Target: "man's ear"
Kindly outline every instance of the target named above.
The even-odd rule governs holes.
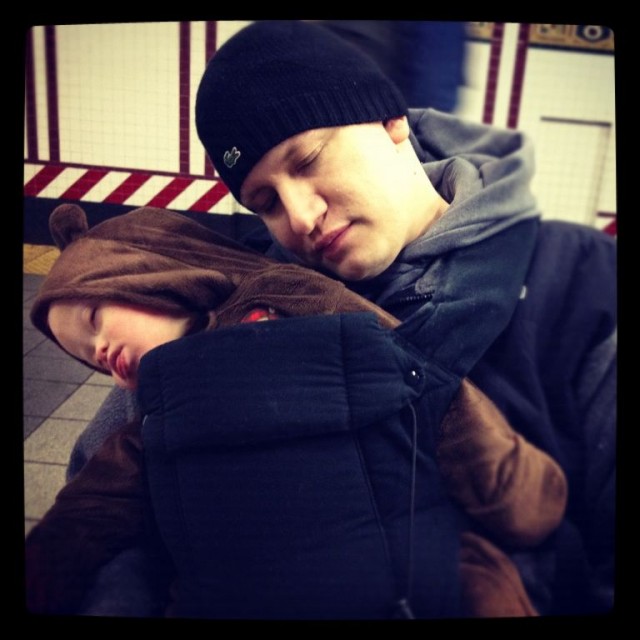
[[[394,143],[398,144],[405,141],[409,137],[410,131],[407,118],[405,115],[387,120],[382,124]]]

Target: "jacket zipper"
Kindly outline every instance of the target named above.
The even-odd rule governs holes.
[[[419,302],[427,302],[431,300],[435,293],[431,291],[420,294],[416,294],[410,295],[406,297],[395,299],[397,300],[392,299],[386,303],[384,305],[386,309],[390,309],[402,305],[411,304]]]

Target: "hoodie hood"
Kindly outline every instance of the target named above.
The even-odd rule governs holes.
[[[49,221],[50,232],[61,253],[42,285],[31,309],[31,320],[35,327],[55,341],[47,322],[48,309],[52,302],[68,300],[116,301],[120,303],[149,307],[163,312],[204,312],[215,308],[227,299],[247,270],[259,268],[261,257],[256,255],[255,261],[236,259],[241,254],[232,242],[179,214],[149,207],[143,208],[105,221],[89,229],[84,211],[78,205],[62,205],[54,210]]]
[[[540,212],[529,186],[534,172],[534,152],[531,140],[521,132],[499,129],[486,125],[468,122],[451,115],[428,109],[410,111],[411,142],[432,184],[450,205],[446,213],[423,236],[407,246],[399,257],[400,261],[410,261],[417,257],[434,256],[481,241],[527,219],[540,217]]]
[[[536,228],[541,214],[529,186],[535,169],[532,141],[523,133],[465,121],[433,109],[409,110],[412,145],[428,177],[438,192],[449,204],[448,210],[422,236],[406,246],[387,270],[371,280],[350,284],[353,290],[385,307],[398,296],[422,295],[442,286],[443,279],[452,277],[451,271],[445,264],[452,253],[478,245],[525,222],[529,222],[532,230]],[[530,256],[531,242],[527,241],[516,264],[508,265],[513,272],[512,289],[519,292],[522,282],[522,271]],[[498,270],[504,269],[505,261],[514,259],[502,254],[483,257],[483,261],[493,260]],[[483,265],[475,263],[474,268],[482,272]]]
[[[530,188],[534,167],[532,142],[522,133],[463,121],[454,116],[428,109],[410,111],[411,141],[424,169],[435,188],[450,204],[446,212],[419,238],[405,247],[387,270],[371,280],[350,284],[352,289],[397,315],[403,322],[398,331],[419,347],[428,357],[463,376],[467,374],[487,348],[507,325],[523,292],[523,287],[537,238],[540,214]]]

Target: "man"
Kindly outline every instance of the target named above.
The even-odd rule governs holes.
[[[196,109],[197,131],[214,165],[236,199],[260,216],[274,241],[269,253],[278,258],[310,265],[339,278],[404,321],[397,331],[420,349],[427,362],[461,377],[467,375],[498,404],[513,425],[560,462],[570,479],[570,503],[566,522],[553,543],[532,557],[515,555],[541,612],[605,611],[613,606],[613,578],[615,447],[615,242],[594,229],[554,222],[543,223],[528,185],[534,168],[531,144],[522,134],[468,123],[434,111],[408,111],[400,93],[366,57],[314,24],[266,21],[250,25],[225,44],[210,61],[199,88]]]
[[[273,240],[267,254],[282,260],[310,265],[341,280],[403,321],[394,332],[421,357],[429,406],[422,422],[425,434],[435,434],[462,378],[468,376],[497,404],[514,428],[558,460],[569,480],[569,505],[565,522],[551,539],[533,552],[512,552],[536,608],[542,615],[609,611],[613,605],[615,438],[615,243],[599,231],[563,223],[543,223],[528,185],[534,168],[531,144],[523,134],[468,123],[434,111],[407,111],[402,95],[368,58],[320,26],[302,22],[263,21],[250,25],[225,43],[210,61],[199,88],[196,107],[197,131],[216,169],[234,196],[261,217]],[[114,406],[107,406],[96,421],[103,426]]]

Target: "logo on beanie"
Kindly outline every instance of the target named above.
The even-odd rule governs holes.
[[[230,150],[225,151],[223,156],[223,160],[225,164],[228,168],[233,168],[237,161],[241,155],[241,153],[235,146]]]

